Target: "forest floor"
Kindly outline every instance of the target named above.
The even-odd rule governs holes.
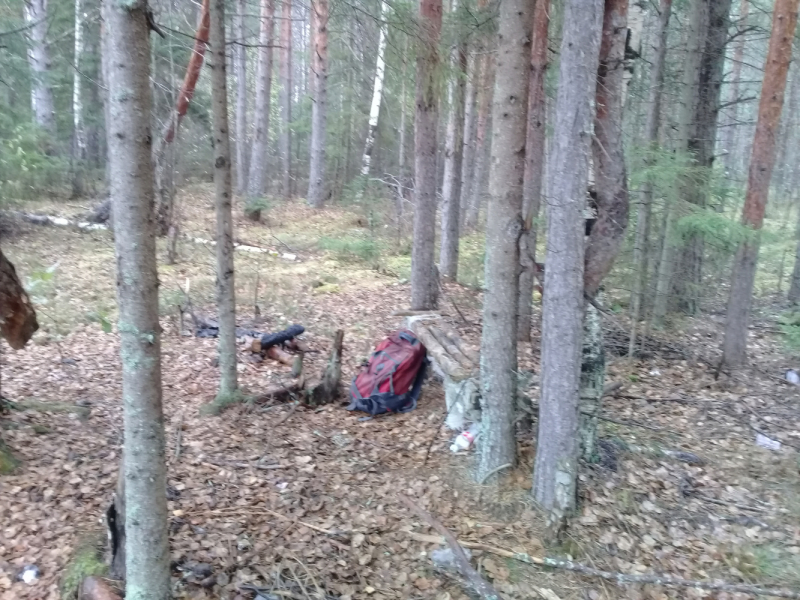
[[[367,421],[335,404],[318,409],[234,405],[217,417],[199,413],[217,392],[216,340],[181,336],[177,312],[187,281],[194,306],[213,315],[214,249],[184,240],[178,266],[160,266],[163,337],[163,374],[171,539],[176,598],[253,598],[242,586],[268,587],[280,598],[467,598],[457,576],[434,568],[429,555],[437,546],[412,535],[434,533],[397,500],[402,492],[432,513],[461,539],[542,556],[542,521],[529,498],[534,443],[520,439],[521,464],[497,486],[478,486],[469,476],[474,456],[450,453],[441,384],[429,379],[416,411]],[[719,311],[680,321],[670,335],[656,335],[637,361],[616,356],[627,346],[621,316],[607,319],[608,381],[625,385],[604,403],[599,462],[581,466],[581,511],[561,546],[547,548],[548,555],[572,558],[592,567],[628,573],[665,573],[687,578],[800,589],[800,388],[782,381],[783,371],[800,363],[786,351],[774,322],[778,309],[761,305],[751,330],[749,368],[713,377],[723,321]],[[109,233],[27,226],[4,242],[4,251],[34,286],[42,328],[25,350],[14,352],[2,343],[2,393],[8,399],[28,402],[32,408],[4,415],[4,437],[23,464],[14,474],[0,477],[0,599],[57,599],[63,570],[74,550],[99,529],[115,485],[122,439],[118,339],[101,326],[114,320],[114,246]],[[271,208],[267,226],[237,220],[237,241],[274,250],[279,254],[235,253],[240,325],[271,332],[296,321],[307,328],[306,342],[320,353],[307,355],[306,370],[321,369],[336,329],[345,329],[343,379],[348,382],[373,346],[404,320],[390,313],[407,305],[407,242],[387,236],[364,211],[338,207],[317,214],[298,202]],[[473,562],[506,598],[582,599],[749,598],[746,594],[611,583],[563,571],[545,570],[476,550]],[[478,344],[481,295],[474,286],[447,285],[441,313],[471,344]],[[213,202],[208,186],[192,186],[182,196],[185,229],[196,237],[213,238]],[[239,381],[252,394],[288,377],[288,368],[273,362],[253,363],[242,349]],[[480,265],[481,245],[468,237],[463,246],[466,278]],[[691,464],[658,455],[658,448],[694,453],[704,464]],[[538,350],[520,347],[521,367],[538,372]],[[31,564],[40,568],[40,578],[31,585],[14,580],[22,567]],[[41,212],[79,213],[80,206],[41,204]],[[758,432],[782,443],[778,451],[755,445]]]

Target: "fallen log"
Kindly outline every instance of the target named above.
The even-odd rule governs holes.
[[[419,339],[425,346],[430,356],[448,377],[454,381],[460,381],[470,377],[470,373],[453,357],[449,354],[447,350],[436,338],[428,327],[422,321],[418,320],[412,323],[412,329]]]
[[[35,311],[26,292],[19,279],[13,265],[0,250],[0,334],[14,350],[22,349],[38,328],[38,324]]]
[[[477,367],[478,365],[471,360],[467,355],[463,353],[456,343],[447,336],[442,329],[434,325],[430,325],[428,328],[434,337],[444,348],[464,369],[471,371]]]
[[[293,366],[295,357],[278,346],[272,346],[266,349],[265,355],[270,358],[288,366]]]

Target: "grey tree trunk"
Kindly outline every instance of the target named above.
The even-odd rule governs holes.
[[[150,52],[147,0],[126,3],[106,2],[102,5],[104,25],[108,42],[104,43],[104,71],[109,89],[107,135],[117,275],[124,428],[124,468],[126,527],[125,546],[126,568],[126,598],[137,600],[166,600],[171,596],[166,489],[165,447],[162,402],[158,280],[153,212],[154,207],[153,170],[151,159],[151,99],[149,81]]]
[[[225,0],[211,0],[209,37],[211,54],[211,72],[215,198],[215,205],[217,222],[216,239],[217,275],[216,279],[219,331],[218,341],[220,377],[219,398],[229,398],[238,393],[236,353],[236,327],[231,182],[231,161],[228,114],[224,15],[225,11]]]
[[[487,136],[495,81],[495,64],[490,53],[483,57],[483,65],[478,92],[478,113],[476,129],[475,147],[474,176],[471,195],[465,221],[466,228],[474,229],[477,225],[483,196],[485,192],[485,184],[491,150],[491,142]]]
[[[246,0],[237,0],[237,13],[235,19],[236,38],[238,43],[234,47],[234,60],[236,75],[237,92],[236,115],[236,167],[237,193],[243,196],[247,187],[247,150],[248,146],[247,133],[247,49],[245,45],[245,34],[244,15],[246,11]]]
[[[648,263],[647,259],[648,255],[647,251],[654,182],[649,177],[644,183],[640,191],[641,197],[637,218],[634,246],[634,289],[632,293],[631,330],[629,341],[629,356],[634,356],[638,323],[641,317],[644,292],[647,282]],[[651,69],[651,76],[645,130],[645,141],[648,153],[656,152],[658,146],[662,99],[668,36],[668,27],[672,9],[672,0],[660,0],[658,28],[657,32]],[[651,167],[654,163],[654,157],[646,156],[646,164]]]
[[[516,341],[518,292],[519,240],[523,225],[521,214],[522,206],[530,59],[532,6],[530,0],[504,0],[499,7],[496,64],[496,84],[494,92],[491,170],[489,174],[489,194],[486,236],[485,285],[481,346],[482,426],[479,461],[477,467],[477,481],[484,481],[486,476],[505,464],[516,464],[516,443],[514,423],[517,388],[517,346]]]
[[[729,114],[727,119],[728,125],[725,129],[725,134],[723,144],[725,169],[728,175],[733,175],[738,166],[736,162],[737,154],[734,149],[736,132],[739,128],[737,121],[739,105],[737,101],[739,97],[742,66],[744,59],[744,49],[746,36],[740,34],[735,45],[732,68],[730,93],[727,101],[732,104],[728,110]],[[740,30],[746,28],[749,12],[749,0],[741,0],[738,17]]]
[[[520,239],[520,264],[517,335],[518,341],[530,342],[532,322],[532,300],[536,267],[535,258],[537,239],[536,223],[540,208],[545,156],[546,130],[546,111],[545,78],[547,66],[547,48],[550,4],[549,0],[537,0],[533,13],[532,40],[530,66],[525,167],[523,190],[523,232]]]
[[[592,102],[594,98],[604,5],[602,0],[567,0],[564,9],[564,27],[560,53],[559,84],[555,112],[554,130],[548,166],[548,226],[545,279],[546,293],[543,298],[542,375],[537,446],[533,485],[533,497],[547,511],[550,530],[558,530],[566,517],[575,510],[578,460],[578,407],[584,307],[584,210],[589,169],[589,156],[593,117]]]
[[[25,21],[28,26],[27,32],[28,46],[28,60],[31,71],[31,105],[36,124],[44,130],[54,139],[56,134],[55,109],[50,78],[51,66],[47,36],[49,26],[48,15],[48,0],[26,0],[24,10]]]
[[[788,294],[788,299],[791,304],[800,304],[800,211],[798,211],[798,222],[796,227],[795,236],[797,239],[797,243],[795,255],[795,261],[792,273],[790,287]]]
[[[683,77],[676,146],[676,152],[683,157],[688,157],[689,141],[692,134],[692,124],[699,91],[698,86],[702,51],[707,18],[707,0],[691,0],[690,13],[687,20],[686,57],[683,66]],[[657,273],[656,290],[652,314],[652,324],[656,327],[662,327],[666,316],[674,266],[676,246],[673,230],[677,216],[674,202],[668,199],[667,204],[662,249]],[[691,181],[684,181],[682,186],[691,185]]]
[[[73,96],[72,100],[73,120],[72,158],[72,197],[82,197],[85,191],[84,178],[84,162],[86,158],[86,134],[84,126],[83,113],[82,87],[81,61],[84,43],[84,27],[83,0],[75,0],[74,15]]]
[[[282,174],[282,195],[286,198],[290,198],[292,194],[291,183],[291,132],[292,112],[291,108],[292,98],[292,4],[291,0],[282,0],[282,9],[280,25],[280,81],[281,85],[279,99],[281,110],[281,128],[279,138],[279,152],[281,156]]]
[[[438,276],[434,261],[437,172],[436,168],[438,113],[438,85],[437,76],[439,64],[438,44],[442,25],[442,0],[420,0],[421,40],[417,55],[416,116],[414,129],[415,151],[415,204],[411,280],[411,309],[420,310],[435,308],[438,294]]]
[[[460,219],[460,227],[464,227],[474,179],[476,136],[476,124],[478,77],[478,69],[481,63],[478,53],[473,50],[468,53],[467,78],[465,96],[465,106],[463,140],[462,177],[459,215]]]
[[[266,185],[267,155],[268,151],[271,102],[271,93],[274,34],[274,0],[261,0],[261,10],[258,59],[256,74],[256,91],[254,112],[255,134],[251,156],[247,189],[248,198],[258,198],[264,195]]]
[[[448,85],[448,103],[451,109],[448,121],[446,134],[444,175],[442,193],[443,199],[442,212],[439,269],[441,276],[455,282],[457,277],[459,248],[460,203],[462,180],[465,99],[465,83],[467,64],[466,46],[463,42],[455,46],[450,57],[451,67],[455,72]],[[457,0],[453,0],[452,10],[455,14],[458,10]]]
[[[314,95],[314,102],[312,108],[312,130],[311,135],[308,203],[315,208],[321,208],[325,202],[327,190],[325,182],[326,161],[325,156],[327,109],[328,32],[328,0],[314,0],[311,11],[315,13],[314,23],[317,29],[314,33],[315,41],[315,51],[312,61],[314,65],[315,80],[313,85]]]

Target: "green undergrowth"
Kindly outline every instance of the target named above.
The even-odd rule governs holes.
[[[103,549],[105,545],[105,534],[99,530],[85,535],[79,540],[73,553],[63,572],[60,584],[61,600],[77,600],[81,584],[86,577],[93,576],[103,577],[107,574],[108,568],[103,558]]]

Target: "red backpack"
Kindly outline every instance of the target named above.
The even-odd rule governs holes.
[[[346,409],[351,410],[358,410],[374,415],[390,412],[407,412],[415,408],[420,394],[426,366],[426,348],[411,331],[403,329],[392,334],[378,345],[367,363],[353,380],[350,389],[351,404]]]

